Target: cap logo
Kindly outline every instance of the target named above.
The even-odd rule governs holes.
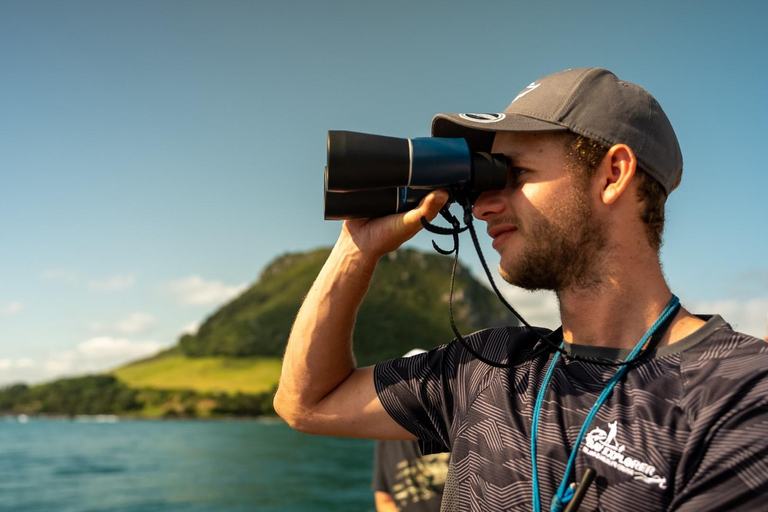
[[[522,97],[526,95],[536,89],[542,84],[539,83],[533,82],[525,88],[520,94],[518,94],[512,102],[513,103]]]
[[[501,121],[505,119],[506,115],[502,113],[460,113],[459,117],[473,122],[482,123],[493,123]]]

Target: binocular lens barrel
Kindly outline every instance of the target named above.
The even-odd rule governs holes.
[[[505,188],[507,179],[507,159],[502,155],[471,152],[466,139],[433,137],[406,139],[344,131],[329,131],[325,175],[325,219],[369,218],[401,212],[414,208],[429,191],[444,188],[462,189],[469,196],[488,190]]]
[[[359,218],[374,218],[407,211],[417,207],[420,202],[431,190],[425,189],[412,189],[404,187],[397,188],[376,189],[346,192],[338,192],[326,191],[324,201],[325,220],[341,220]]]
[[[472,175],[471,155],[465,139],[430,138],[404,139],[342,131],[330,131],[328,137],[328,161],[327,186],[330,191],[339,192],[366,189],[398,187],[430,188],[434,189],[469,181]]]

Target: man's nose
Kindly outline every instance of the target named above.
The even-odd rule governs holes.
[[[473,208],[473,214],[477,219],[486,221],[491,219],[496,215],[502,212],[504,208],[504,204],[502,200],[501,190],[491,190],[482,192],[475,202]]]

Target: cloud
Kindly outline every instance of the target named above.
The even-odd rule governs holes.
[[[18,314],[24,309],[24,305],[19,302],[11,302],[0,308],[0,313],[4,316],[10,316]]]
[[[52,269],[43,272],[40,276],[41,280],[49,282],[55,282],[73,284],[77,283],[79,280],[79,275],[75,272],[70,270]]]
[[[9,358],[2,358],[0,361],[0,387],[15,382],[29,381],[29,376],[41,372],[34,361],[28,358],[13,359]]]
[[[114,360],[142,357],[149,355],[160,350],[162,345],[152,341],[134,342],[127,339],[102,336],[104,337],[95,337],[88,340],[77,345],[75,352],[78,357],[91,361]]]
[[[509,284],[496,275],[494,281],[502,295],[511,306],[531,325],[553,329],[560,327],[560,319],[558,303],[554,292],[544,291],[531,292]],[[477,278],[490,289],[492,289],[485,275]]]
[[[120,332],[128,334],[134,334],[148,331],[158,324],[158,320],[152,315],[144,313],[134,313],[116,323],[116,329]]]
[[[73,350],[66,351],[53,354],[42,363],[43,374],[45,378],[51,378],[105,371],[132,360],[150,356],[165,348],[162,344],[154,341],[132,341],[128,339],[105,336],[91,338],[78,344]]]
[[[107,293],[121,291],[134,285],[135,281],[135,277],[132,275],[115,275],[103,280],[94,280],[90,281],[88,287],[94,291]]]
[[[246,284],[232,285],[226,285],[218,281],[207,281],[197,275],[193,275],[179,280],[168,283],[163,287],[164,291],[176,297],[182,304],[189,305],[212,305],[224,303],[239,295],[248,288]]]
[[[768,331],[768,296],[743,300],[735,299],[726,299],[714,301],[695,301],[687,302],[683,305],[690,311],[697,314],[720,314],[737,331],[761,338],[765,337]]]
[[[187,334],[192,335],[196,335],[198,331],[200,326],[200,322],[192,322],[183,327],[179,335],[183,335]]]

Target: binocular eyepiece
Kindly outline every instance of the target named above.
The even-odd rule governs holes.
[[[344,131],[328,131],[327,165],[325,171],[325,220],[336,220],[377,217],[403,212],[415,208],[430,191],[438,189],[460,190],[468,197],[475,197],[483,191],[505,188],[507,181],[507,159],[502,155],[470,151],[467,140],[459,138],[437,138],[433,137],[406,139]]]

